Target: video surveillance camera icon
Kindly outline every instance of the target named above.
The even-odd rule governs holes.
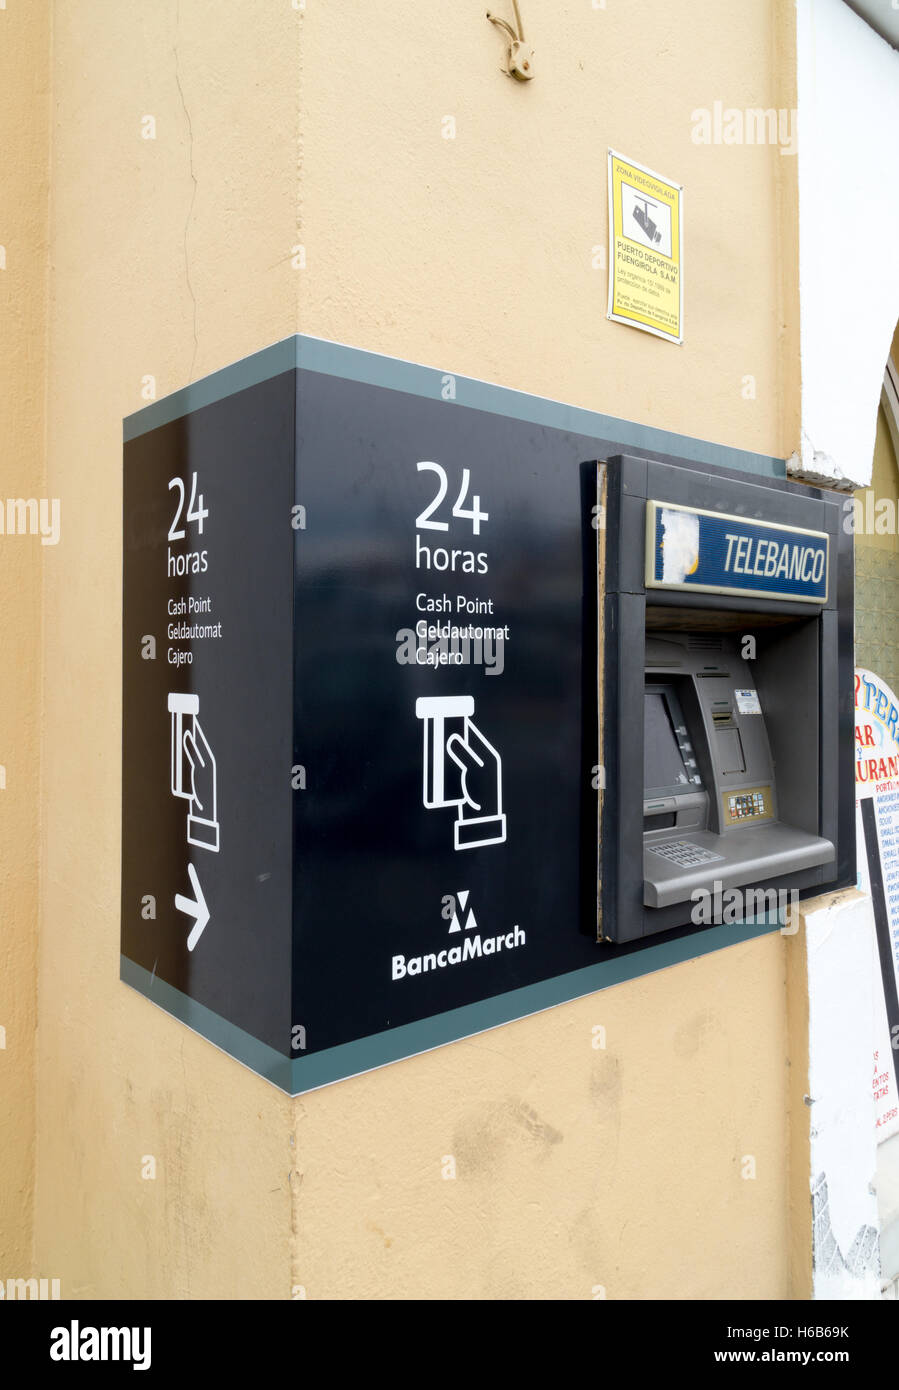
[[[470,695],[421,697],[416,700],[416,717],[423,721],[423,805],[429,809],[456,807],[458,812],[454,828],[454,846],[457,851],[503,843],[506,839],[506,817],[502,807],[502,762],[499,754],[473,722],[474,700]]]
[[[643,207],[637,206],[633,209],[633,217],[651,244],[657,244],[661,242],[662,234],[650,215],[649,208],[659,206],[654,202],[644,197],[635,200]]]

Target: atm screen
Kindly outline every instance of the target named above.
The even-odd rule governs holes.
[[[669,702],[664,692],[657,690],[647,690],[645,694],[644,779],[645,791],[690,786],[690,781],[673,727]]]

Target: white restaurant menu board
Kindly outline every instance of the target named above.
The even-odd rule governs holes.
[[[856,799],[858,887],[872,898],[872,923],[881,970],[875,977],[874,1001],[875,1035],[879,1040],[873,1057],[872,1080],[878,1142],[899,1131],[899,1095],[896,1078],[896,1050],[899,1046],[899,700],[883,679],[863,668],[857,668],[855,679]]]

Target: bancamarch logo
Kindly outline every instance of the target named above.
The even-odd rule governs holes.
[[[465,890],[444,899],[444,913],[452,911],[448,934],[465,932],[463,941],[439,951],[412,957],[397,954],[392,957],[391,977],[393,981],[442,969],[475,959],[515,949],[526,944],[526,933],[517,923],[510,932],[492,936],[483,936],[478,929],[474,911],[469,908],[463,927],[460,922],[456,903],[464,914],[468,906],[469,890]]]

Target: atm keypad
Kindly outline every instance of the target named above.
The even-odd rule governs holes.
[[[663,857],[682,868],[689,868],[710,862],[722,860],[723,856],[713,853],[694,843],[682,840],[656,845],[646,845],[649,851]]]

